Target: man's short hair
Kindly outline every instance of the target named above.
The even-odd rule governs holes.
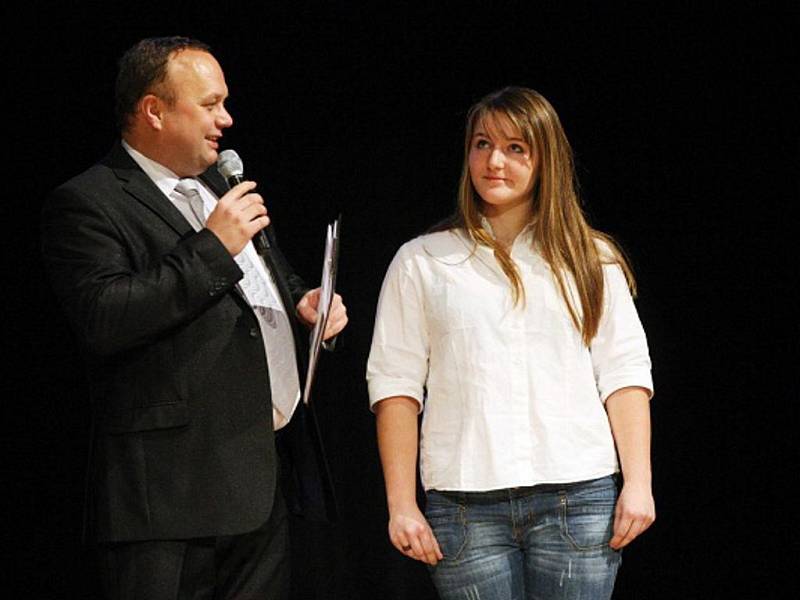
[[[143,39],[126,51],[120,59],[115,88],[115,115],[117,127],[121,134],[129,127],[131,117],[135,112],[139,100],[148,93],[153,93],[166,77],[168,62],[173,53],[189,49],[210,52],[210,47],[204,43],[191,38],[176,36]],[[173,102],[172,90],[167,88],[159,91],[162,97],[169,102]]]

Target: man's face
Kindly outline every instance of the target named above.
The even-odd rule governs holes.
[[[217,161],[219,141],[223,130],[233,124],[232,118],[223,105],[229,93],[221,67],[211,54],[198,50],[188,49],[178,53],[171,58],[167,66],[167,75],[163,85],[171,91],[174,101],[165,105],[162,120],[161,142],[165,158],[163,163],[181,177],[197,176]]]

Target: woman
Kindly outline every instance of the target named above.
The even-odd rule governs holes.
[[[655,513],[651,489],[649,401],[653,390],[646,339],[632,301],[633,277],[623,255],[610,237],[589,227],[579,206],[570,147],[554,109],[540,94],[525,88],[506,88],[487,96],[471,108],[467,118],[464,165],[456,214],[437,230],[406,243],[398,252],[387,273],[381,293],[367,374],[387,492],[391,543],[407,556],[428,563],[440,598],[610,598],[622,549],[653,522]],[[421,480],[427,495],[425,517],[416,504],[417,415],[424,413],[419,444]]]

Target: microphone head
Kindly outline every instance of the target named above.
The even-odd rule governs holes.
[[[226,180],[232,177],[242,177],[244,172],[243,162],[235,150],[227,149],[219,153],[217,164],[217,168],[220,173]]]

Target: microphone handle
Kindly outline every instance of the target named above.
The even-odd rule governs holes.
[[[263,255],[269,252],[271,247],[266,231],[272,225],[268,225],[267,228],[261,230],[255,234],[252,240],[256,249],[259,254]],[[242,174],[233,174],[226,179],[229,189],[241,183],[245,180]]]

